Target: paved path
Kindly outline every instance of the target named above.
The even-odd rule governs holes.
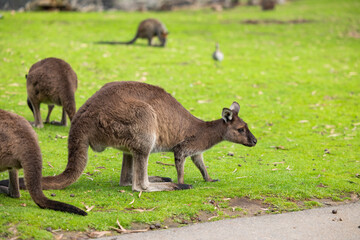
[[[142,233],[125,234],[117,236],[102,238],[108,240],[202,240],[273,240],[354,240],[360,240],[360,202],[350,204],[321,208],[296,212],[273,215],[266,215],[255,217],[228,219],[215,222],[200,223],[184,227],[153,231]],[[337,214],[333,214],[331,210],[337,210]]]

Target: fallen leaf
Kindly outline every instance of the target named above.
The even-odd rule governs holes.
[[[91,211],[95,206],[94,205],[90,207],[88,206],[83,202],[82,203],[85,207],[87,212]]]
[[[66,136],[56,135],[55,138],[57,138],[64,139],[68,137]]]
[[[50,163],[49,161],[48,164],[51,168],[54,168]]]
[[[129,203],[130,205],[134,203],[135,199],[134,199]]]
[[[21,203],[20,205],[24,207],[28,206],[25,204],[27,203]]]
[[[360,122],[356,123],[351,124],[354,126],[359,126],[360,124]]]
[[[61,235],[54,235],[54,238],[57,240],[61,240],[63,238],[63,234],[59,234]]]
[[[327,186],[322,183],[321,183],[318,185],[316,186],[322,188],[327,188],[329,186]]]
[[[306,120],[300,120],[299,123],[308,123],[310,121]]]
[[[96,231],[86,234],[91,238],[98,238],[102,237],[107,234],[111,234],[111,231]]]
[[[289,165],[286,169],[286,170],[291,171],[292,170]]]
[[[234,170],[232,173],[235,173],[238,169],[237,168],[235,169]]]
[[[142,192],[141,190],[138,196],[140,198],[142,194]]]
[[[124,193],[125,193],[125,190],[119,190],[119,192]]]
[[[327,137],[336,137],[342,135],[338,133],[334,133],[336,134],[331,134]]]
[[[281,146],[270,146],[270,148],[278,149],[285,150],[285,147],[280,145]]]
[[[140,208],[136,208],[138,209],[132,208],[125,208],[125,209],[130,211],[145,212],[149,212],[154,210],[155,209],[157,208],[155,207],[153,208],[148,209]]]
[[[283,162],[277,162],[271,163],[276,166],[278,164],[284,164],[286,162],[281,161]]]
[[[198,100],[197,103],[201,104],[213,102],[212,101],[211,99],[206,99],[208,100]]]
[[[214,218],[219,217],[217,215],[215,216],[211,216],[213,217],[208,218],[208,221],[212,220]]]
[[[117,223],[119,227],[119,229],[114,227],[109,227],[112,229],[118,232],[119,233],[132,233],[145,232],[149,230],[149,228],[145,229],[135,230],[128,230],[121,226],[121,225],[118,220],[117,218]]]

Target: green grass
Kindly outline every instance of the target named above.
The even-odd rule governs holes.
[[[78,181],[65,189],[43,191],[51,198],[84,208],[82,202],[95,208],[85,217],[40,209],[31,199],[27,191],[21,191],[22,197],[16,200],[0,194],[0,237],[7,238],[14,237],[44,239],[53,237],[45,228],[60,229],[68,231],[108,230],[110,226],[115,227],[117,218],[125,228],[136,222],[149,224],[163,221],[170,217],[189,219],[203,211],[217,211],[222,218],[225,214],[208,203],[210,198],[220,202],[224,198],[245,197],[263,199],[281,211],[300,210],[295,201],[305,201],[305,207],[315,207],[319,205],[314,199],[323,198],[342,199],[350,193],[360,193],[360,179],[355,175],[360,173],[360,136],[359,132],[360,72],[360,33],[360,2],[356,0],[339,1],[331,0],[301,0],[278,6],[275,11],[263,12],[257,7],[241,7],[217,13],[208,9],[195,11],[131,13],[119,12],[97,13],[19,13],[1,12],[5,16],[0,21],[0,108],[17,113],[32,121],[34,117],[26,105],[26,86],[24,76],[33,63],[47,57],[59,57],[71,64],[79,79],[79,87],[76,95],[77,109],[104,84],[111,81],[140,80],[163,87],[196,116],[205,120],[220,119],[222,107],[229,107],[235,99],[241,106],[240,114],[258,140],[257,147],[251,148],[224,142],[207,151],[204,155],[210,176],[220,182],[206,183],[190,159],[185,166],[185,183],[194,185],[192,190],[168,192],[142,193],[141,198],[128,187],[119,187],[122,153],[111,148],[99,154],[89,150],[89,159],[86,171],[94,175],[82,175]],[[52,175],[61,173],[67,164],[67,139],[56,138],[56,135],[68,136],[69,127],[47,126],[42,129],[36,129],[43,155],[43,175]],[[144,39],[131,46],[93,44],[98,41],[124,41],[133,38],[138,23],[148,17],[160,18],[170,31],[168,47],[164,48],[148,48]],[[174,163],[172,154],[152,154],[149,163],[149,175],[167,176],[176,179],[175,167],[159,165],[154,162]],[[246,19],[258,20],[271,19],[283,20],[306,19],[312,21],[301,24],[241,24]],[[211,55],[217,40],[225,56],[220,68],[215,68]],[[61,108],[55,107],[51,119],[60,120]],[[139,213],[125,209],[130,207],[155,210]],[[45,120],[47,106],[42,104],[42,116]],[[5,172],[0,174],[0,180],[9,176]],[[282,146],[286,149],[277,149],[272,146]],[[227,152],[233,152],[235,156],[228,156]],[[197,101],[210,100],[204,104]],[[331,154],[324,153],[327,148]]]

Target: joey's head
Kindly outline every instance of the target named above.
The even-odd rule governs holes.
[[[222,112],[222,118],[224,122],[225,125],[226,123],[226,132],[223,138],[228,141],[244,145],[250,147],[256,146],[257,140],[255,137],[250,131],[247,125],[247,123],[242,120],[238,115],[240,109],[240,105],[236,102],[233,102],[230,108],[224,108]]]

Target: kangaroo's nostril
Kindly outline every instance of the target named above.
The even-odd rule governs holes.
[[[257,143],[257,139],[253,139],[253,143],[256,144]]]

